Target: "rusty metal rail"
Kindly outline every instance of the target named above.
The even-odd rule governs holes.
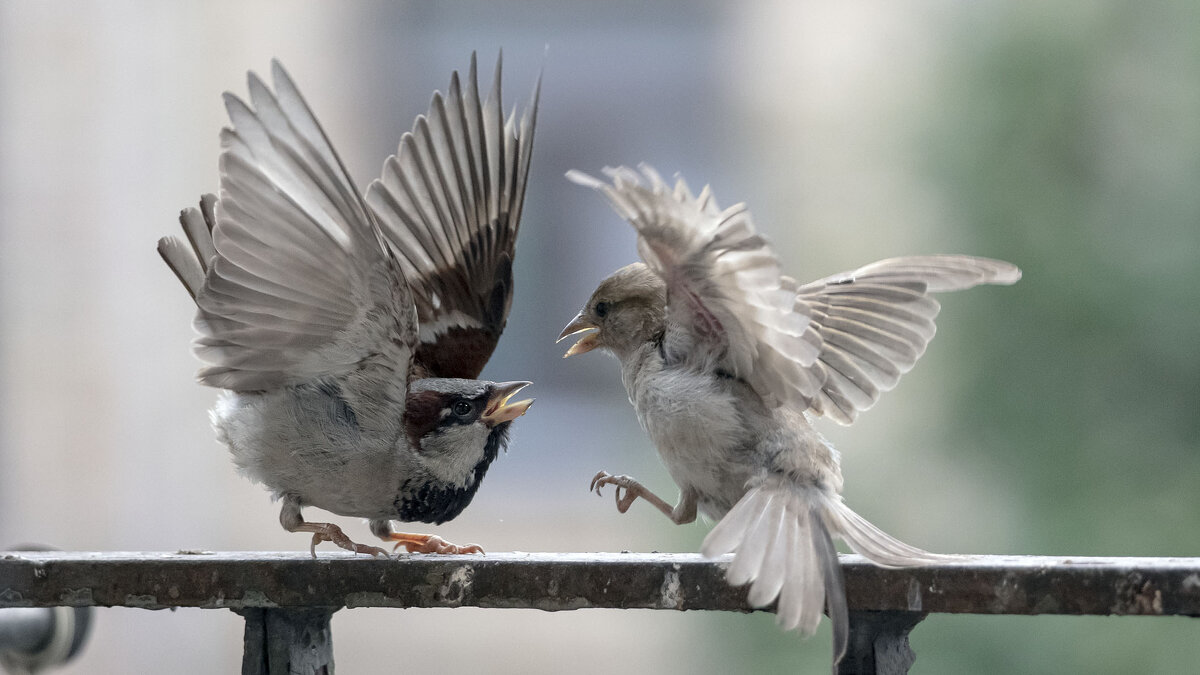
[[[743,589],[730,588],[722,578],[728,559],[708,561],[695,554],[576,553],[493,553],[482,556],[415,555],[397,560],[379,560],[338,552],[321,552],[315,561],[305,553],[180,553],[7,552],[0,555],[0,608],[114,606],[158,609],[173,607],[227,608],[247,618],[244,673],[331,672],[333,663],[329,616],[342,607],[437,607],[534,608],[549,611],[601,608],[749,611]],[[852,622],[851,651],[840,672],[904,673],[913,659],[906,635],[927,613],[1200,616],[1200,558],[1112,558],[1008,556],[965,556],[926,567],[898,570],[877,568],[856,555],[842,556]]]

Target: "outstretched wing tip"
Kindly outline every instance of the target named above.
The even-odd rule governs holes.
[[[1021,269],[1014,264],[1001,261],[997,261],[1004,265],[997,271],[989,283],[1000,285],[1011,285],[1021,280],[1023,273]]]
[[[808,410],[814,414],[824,416],[844,425],[852,423],[860,412],[871,409],[883,392],[890,391],[923,355],[937,331],[935,320],[941,306],[933,294],[968,289],[981,284],[1011,285],[1021,278],[1020,269],[1007,261],[972,256],[947,254],[890,258],[872,263],[851,272],[832,275],[799,288],[796,305],[813,314],[816,332],[822,341],[820,367],[828,373]]]
[[[595,177],[580,170],[574,169],[569,169],[565,174],[566,179],[575,184],[593,189],[600,190],[608,186],[606,183]]]
[[[221,132],[219,199],[211,194],[201,198],[200,209],[185,209],[180,217],[202,268],[209,269],[202,291],[195,294],[198,307],[196,355],[207,364],[200,377],[203,383],[244,392],[346,370],[349,352],[346,334],[353,333],[366,342],[374,339],[366,314],[373,305],[402,302],[408,291],[383,278],[388,272],[371,219],[365,211],[360,196],[316,118],[277,58],[270,61],[274,91],[253,70],[247,73],[248,98],[223,92],[229,123]]]
[[[386,159],[381,177],[370,182],[366,199],[384,234],[396,250],[406,277],[410,280],[422,328],[417,361],[444,364],[431,369],[434,376],[451,376],[442,371],[450,361],[435,355],[450,348],[455,340],[471,340],[489,355],[504,327],[512,298],[511,259],[514,253],[527,181],[541,85],[540,73],[527,107],[517,116],[518,105],[506,119],[501,103],[503,51],[497,53],[495,76],[486,99],[479,96],[478,54],[473,51],[465,83],[455,71],[446,94],[434,92],[429,109],[401,139],[397,153]]]

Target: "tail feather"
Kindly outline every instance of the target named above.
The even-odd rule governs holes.
[[[838,498],[825,498],[825,513],[830,529],[839,536],[856,552],[867,558],[876,565],[889,568],[918,566],[954,557],[929,552],[902,542],[884,532],[850,509]]]
[[[731,585],[741,585],[761,577],[762,566],[768,552],[773,546],[773,542],[778,538],[785,512],[783,496],[768,493],[764,504],[753,524],[746,532],[744,541],[757,542],[757,546],[749,547],[743,546],[727,572],[727,579]]]
[[[746,533],[761,513],[769,494],[765,491],[756,489],[747,492],[734,508],[721,519],[705,538],[702,551],[705,556],[714,557],[730,553],[736,550],[744,538]]]
[[[811,511],[806,508],[790,515],[794,526],[794,542],[793,553],[788,556],[786,576],[783,582],[777,606],[777,623],[785,630],[797,630],[804,635],[811,635],[819,624],[825,601],[824,585],[819,574],[812,573],[819,568],[818,551],[812,546],[813,520]],[[768,597],[762,605],[766,606],[770,601]]]
[[[777,600],[776,621],[782,628],[810,635],[817,629],[823,609],[827,609],[833,625],[833,650],[835,666],[846,653],[849,635],[848,614],[843,578],[833,537],[840,536],[856,551],[882,567],[916,566],[947,558],[908,545],[884,533],[844,505],[840,497],[821,488],[801,486],[783,476],[771,476],[747,492],[706,537],[700,551],[709,558],[732,552],[736,555],[725,575],[730,585],[750,584],[747,601],[754,607],[765,607]]]
[[[822,523],[815,507],[811,516],[817,524],[814,540],[817,557],[824,583],[824,591],[832,626],[833,658],[834,672],[837,673],[837,665],[845,655],[848,649],[849,632],[848,619],[848,607],[845,595],[844,582],[836,549],[828,531]]]
[[[749,491],[710,532],[701,547],[702,554],[711,558],[732,551],[736,554],[725,576],[732,585],[750,584],[748,600],[752,606],[765,607],[778,599],[776,610],[777,623],[786,630],[797,630],[805,636],[815,632],[827,603],[834,626],[834,656],[839,660],[846,649],[848,634],[848,618],[838,557],[823,519],[825,497],[819,488],[799,486],[782,476],[773,476]]]
[[[783,500],[773,499],[774,513],[764,513],[763,521],[768,521],[770,530],[762,554],[762,560],[756,575],[746,577],[742,583],[759,577],[763,581],[752,586],[748,596],[750,604],[759,606],[769,604],[781,591],[788,572],[787,567],[791,557],[787,554],[796,538],[798,527],[796,519],[789,513]],[[738,561],[736,558],[727,575],[731,585],[738,583],[733,574]]]

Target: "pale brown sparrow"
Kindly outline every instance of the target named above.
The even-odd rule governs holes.
[[[735,552],[726,577],[734,585],[750,583],[748,602],[762,608],[777,600],[778,623],[811,635],[827,602],[833,625],[835,667],[847,648],[848,617],[841,570],[832,537],[840,537],[861,555],[882,566],[920,565],[940,557],[893,539],[842,504],[839,455],[810,424],[821,415],[847,425],[913,366],[933,336],[939,305],[929,294],[987,284],[1012,284],[1021,277],[1017,267],[1002,261],[956,255],[893,258],[803,285],[784,275],[766,240],[756,233],[744,204],[721,210],[707,187],[695,197],[681,179],[672,187],[644,164],[640,174],[628,168],[606,169],[611,184],[574,171],[567,177],[604,194],[616,211],[636,228],[642,263],[628,264],[601,282],[580,313],[568,323],[558,339],[586,331],[565,356],[602,348],[620,360],[622,380],[638,416],[681,493],[674,507],[630,477],[598,472],[590,485],[598,494],[604,485],[615,485],[618,510],[623,513],[640,496],[678,524],[694,522],[698,511],[719,521],[703,541],[702,554],[712,557]]]

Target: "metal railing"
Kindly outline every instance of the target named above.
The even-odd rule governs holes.
[[[710,561],[694,554],[581,553],[496,553],[456,556],[415,555],[395,560],[372,559],[340,552],[321,552],[315,560],[306,553],[216,553],[202,552],[152,553],[11,551],[0,554],[0,623],[5,622],[4,608],[103,607],[231,609],[246,618],[243,673],[328,673],[334,670],[330,618],[341,607],[438,607],[531,608],[554,611],[600,608],[753,611],[745,602],[745,590],[728,586],[722,577],[729,558]],[[853,554],[842,556],[851,622],[850,650],[839,671],[845,673],[905,673],[915,657],[907,643],[908,632],[929,613],[1181,616],[1200,617],[1200,558],[1114,558],[1017,556],[969,556],[920,568],[882,569]]]

